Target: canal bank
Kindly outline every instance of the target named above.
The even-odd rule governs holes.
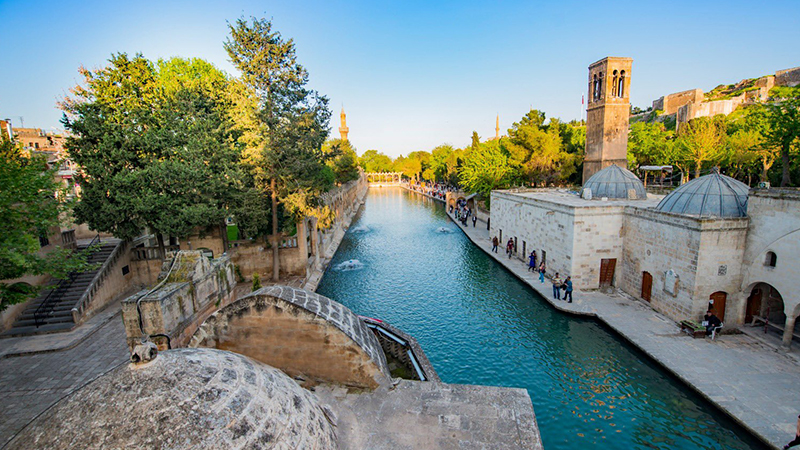
[[[548,279],[541,283],[537,274],[528,270],[527,265],[514,258],[507,258],[504,253],[492,253],[491,238],[484,222],[476,227],[460,225],[451,214],[447,215],[475,245],[536,292],[557,310],[570,314],[596,318],[745,428],[773,448],[780,448],[791,439],[795,431],[797,417],[800,412],[800,366],[796,350],[788,354],[778,352],[776,348],[744,334],[723,335],[714,341],[707,339],[693,339],[681,332],[674,322],[638,301],[627,296],[604,294],[598,291],[574,291],[574,302],[570,304],[553,298],[552,285]]]
[[[445,383],[527,388],[533,402],[544,445],[548,450],[601,449],[762,449],[763,444],[598,320],[563,314],[539,299],[539,294],[473,244],[447,216],[440,202],[400,189],[370,189],[365,206],[352,224],[320,284],[318,292],[340,302],[358,314],[384,320],[414,335]]]

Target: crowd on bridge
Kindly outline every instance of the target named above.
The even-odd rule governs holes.
[[[414,180],[408,182],[408,189],[422,193],[441,200],[445,200],[447,192],[454,192],[458,190],[456,187],[443,183],[439,183],[420,181],[412,181]]]

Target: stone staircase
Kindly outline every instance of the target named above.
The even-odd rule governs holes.
[[[20,336],[49,333],[72,330],[76,325],[73,310],[91,287],[98,273],[107,267],[106,261],[123,242],[116,239],[100,242],[99,249],[90,255],[88,259],[90,263],[99,265],[93,270],[80,273],[74,273],[65,280],[56,280],[41,291],[38,297],[33,300],[19,316],[12,327],[1,334],[0,337]],[[85,249],[89,245],[78,245],[79,250]]]

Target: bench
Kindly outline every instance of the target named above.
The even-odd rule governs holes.
[[[688,320],[684,320],[680,322],[680,327],[681,331],[685,332],[694,338],[704,338],[706,333],[706,329],[699,323],[695,321]]]

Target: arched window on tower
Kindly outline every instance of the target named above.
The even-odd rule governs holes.
[[[597,74],[594,74],[591,86],[591,92],[592,90],[590,97],[592,101],[596,101],[598,98],[598,79]]]
[[[625,76],[625,72],[623,69],[620,74],[619,82],[618,87],[618,91],[617,96],[621,98],[625,97],[624,96]]]
[[[613,78],[612,79],[612,96],[616,96],[617,90],[617,85],[619,77],[618,76],[618,71],[614,70],[612,74]]]

